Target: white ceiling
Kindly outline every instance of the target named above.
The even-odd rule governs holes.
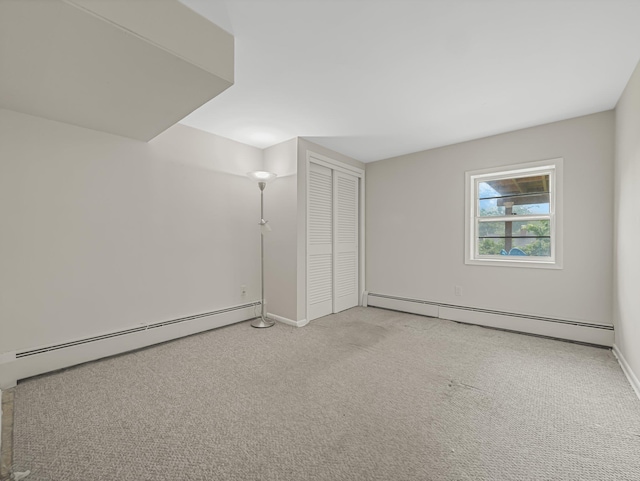
[[[357,159],[367,162],[611,109],[617,101],[640,58],[640,0],[180,0],[235,36],[236,84],[181,121],[187,125],[262,148],[300,136]]]

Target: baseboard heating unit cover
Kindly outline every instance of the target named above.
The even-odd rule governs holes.
[[[261,302],[252,302],[246,304],[224,308],[209,312],[153,323],[142,324],[134,327],[101,334],[50,345],[0,354],[0,389],[15,386],[17,380],[129,351],[246,320],[256,316],[256,309]]]
[[[454,305],[425,300],[408,298],[374,293],[368,293],[367,306],[383,308],[472,324],[561,339],[609,347],[613,347],[614,337],[613,325],[531,315],[465,306]]]

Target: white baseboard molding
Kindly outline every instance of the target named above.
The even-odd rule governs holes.
[[[388,297],[387,296],[381,297],[377,296],[374,294],[369,294],[367,302],[367,306],[377,307],[404,312],[422,315],[432,317],[439,317],[439,311],[438,306],[427,304],[409,299],[403,299]]]
[[[303,327],[309,323],[308,319],[304,319],[297,321],[280,316],[271,313],[267,313],[267,317],[279,322],[296,327]]]
[[[556,319],[483,309],[478,309],[423,300],[369,293],[367,302],[369,306],[383,308],[472,324],[519,332],[609,347],[613,347],[614,337],[613,325],[609,324],[598,324],[562,319]]]
[[[640,380],[633,371],[620,350],[616,344],[614,344],[612,350],[620,365],[625,375],[630,383],[638,398],[640,399]]]
[[[141,348],[254,318],[256,306],[260,305],[259,301],[222,309],[211,312],[168,321],[159,322],[98,335],[57,344],[7,353],[0,356],[0,389],[6,389],[15,386],[19,380],[83,363]]]

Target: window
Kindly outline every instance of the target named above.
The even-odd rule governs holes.
[[[561,197],[562,159],[543,161],[466,173],[466,246],[465,263],[470,264],[527,267],[561,268]]]

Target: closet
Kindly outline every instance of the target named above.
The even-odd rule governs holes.
[[[307,318],[311,320],[334,313],[359,305],[359,226],[360,222],[359,207],[361,175],[311,157],[309,161],[308,176],[307,249]]]

